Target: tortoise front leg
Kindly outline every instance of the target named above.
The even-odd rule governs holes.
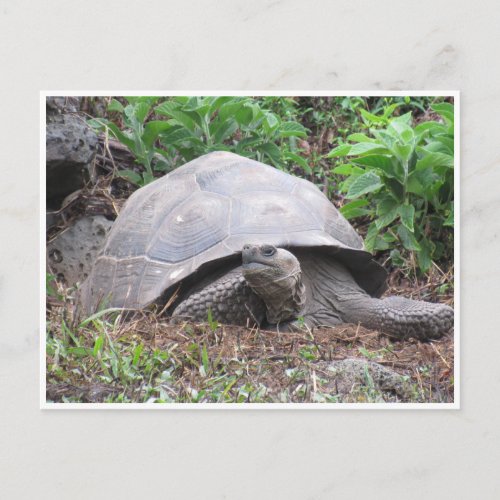
[[[208,311],[211,310],[212,318],[220,323],[246,326],[256,324],[260,325],[266,316],[266,308],[262,300],[251,290],[242,274],[241,266],[219,278],[200,290],[196,291],[191,294],[174,309],[172,316],[175,320],[182,319],[198,322],[206,322],[208,318]]]

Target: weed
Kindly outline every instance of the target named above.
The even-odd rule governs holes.
[[[249,97],[214,97],[125,97],[126,106],[116,99],[111,100],[107,110],[117,113],[123,122],[123,130],[109,119],[93,118],[88,123],[97,130],[109,132],[130,149],[144,169],[140,172],[128,169],[118,171],[118,175],[139,186],[144,185],[154,180],[154,172],[168,172],[180,163],[184,163],[209,152],[226,150],[261,161],[266,161],[280,168],[286,168],[290,162],[300,165],[305,171],[311,171],[307,161],[298,154],[300,150],[295,139],[307,137],[307,130],[298,122],[282,118],[264,107],[267,101],[259,101]]]
[[[327,156],[336,160],[337,165],[332,171],[345,177],[339,187],[352,201],[342,207],[341,211],[346,218],[369,217],[372,221],[368,228],[364,244],[369,251],[389,250],[394,264],[401,265],[407,260],[397,248],[401,246],[410,256],[415,254],[420,271],[427,272],[435,260],[453,255],[452,231],[445,230],[453,227],[453,167],[454,163],[453,138],[453,105],[446,103],[432,105],[432,109],[441,116],[444,123],[430,121],[411,127],[412,116],[410,112],[395,118],[390,118],[398,104],[389,105],[380,116],[360,110],[371,136],[361,133],[351,134],[348,138],[353,144],[343,144],[332,150]]]

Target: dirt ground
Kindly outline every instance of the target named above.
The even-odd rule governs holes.
[[[127,346],[142,345],[141,349],[151,357],[163,355],[169,377],[167,381],[158,382],[162,396],[158,402],[190,402],[213,403],[221,402],[260,403],[293,402],[297,403],[326,402],[344,403],[405,402],[454,402],[454,346],[452,333],[439,340],[425,343],[413,339],[398,340],[357,325],[347,325],[294,332],[280,332],[234,326],[184,323],[180,325],[168,324],[168,318],[161,318],[149,313],[141,313],[135,320],[123,322],[109,334],[115,351]],[[148,371],[147,365],[141,370],[141,384],[117,376],[103,384],[103,372],[97,367],[102,358],[94,353],[94,358],[90,355],[85,359],[66,359],[61,365],[64,375],[55,376],[49,372],[47,378],[47,399],[56,402],[66,401],[91,402],[115,402],[114,397],[121,394],[127,402],[144,402],[144,379]],[[365,367],[365,373],[338,374],[333,367],[345,360],[351,360]],[[83,345],[87,335],[89,354],[96,336],[89,330],[81,332],[80,340]],[[379,366],[383,370],[382,377],[400,379],[385,385],[378,380]],[[54,367],[54,357],[48,355],[47,366]],[[51,335],[62,336],[55,328]]]

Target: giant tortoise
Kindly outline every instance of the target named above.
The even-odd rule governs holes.
[[[343,323],[356,323],[401,337],[437,338],[453,326],[453,309],[448,306],[398,297],[379,298],[386,289],[386,273],[364,249],[362,239],[328,199],[311,182],[295,177],[270,166],[227,152],[213,152],[196,159],[137,191],[130,197],[113,226],[103,249],[81,291],[78,304],[79,314],[90,314],[103,307],[141,309],[154,304],[169,311],[176,318],[206,321],[209,314],[221,323],[246,325],[250,323],[268,327],[287,329],[302,326],[328,326]]]

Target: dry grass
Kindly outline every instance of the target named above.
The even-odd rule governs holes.
[[[144,312],[131,321],[111,323],[99,318],[83,327],[74,328],[70,336],[61,325],[60,307],[50,309],[49,344],[67,345],[56,353],[51,346],[47,360],[47,399],[53,401],[104,402],[161,402],[238,403],[383,402],[453,402],[453,339],[450,335],[438,341],[423,343],[413,340],[396,340],[359,326],[351,325],[296,332],[280,332],[223,325],[192,324],[170,325],[166,319]],[[405,386],[405,391],[378,387],[367,372],[365,379],[353,379],[346,391],[345,382],[339,390],[339,379],[331,370],[332,365],[346,359],[357,359],[374,362],[402,376]]]

